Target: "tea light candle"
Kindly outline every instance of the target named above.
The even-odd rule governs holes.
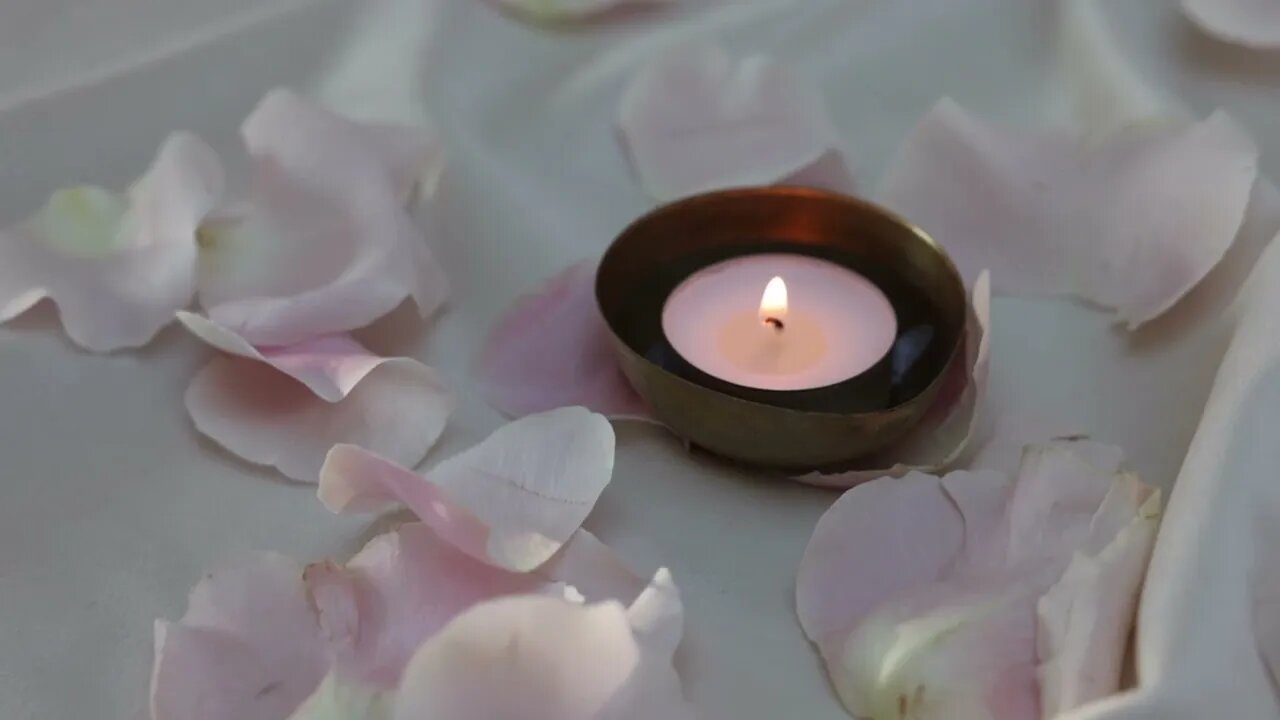
[[[837,384],[864,373],[882,360],[892,348],[897,334],[897,316],[888,298],[873,282],[851,269],[817,257],[788,253],[762,253],[724,260],[691,274],[667,297],[660,320],[668,342],[688,363],[711,376],[747,388],[782,391],[806,390]]]

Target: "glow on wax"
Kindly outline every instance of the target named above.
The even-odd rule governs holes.
[[[803,390],[837,384],[865,372],[885,357],[893,346],[897,332],[897,318],[889,299],[875,284],[856,271],[821,258],[791,253],[766,253],[724,260],[695,272],[672,292],[663,308],[662,327],[669,343],[688,363],[714,377],[745,387],[769,390]]]

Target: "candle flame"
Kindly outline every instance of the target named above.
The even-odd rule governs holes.
[[[767,284],[762,297],[759,309],[759,317],[762,322],[775,325],[786,318],[788,310],[788,296],[786,284],[782,278],[775,276]]]

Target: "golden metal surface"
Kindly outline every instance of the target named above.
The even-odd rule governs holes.
[[[596,295],[624,372],[661,422],[692,443],[724,457],[754,465],[801,471],[845,465],[892,442],[918,421],[936,396],[946,367],[961,356],[968,302],[962,279],[945,252],[923,231],[893,213],[860,199],[819,190],[781,187],[722,190],[693,197],[655,209],[624,230],[605,254],[597,274]],[[893,299],[903,330],[911,323],[931,328],[930,340],[915,370],[890,393],[890,358],[862,376],[827,388],[792,392],[755,390],[734,386],[683,367],[663,338],[660,320],[662,305],[674,286],[695,270],[725,258],[756,252],[810,253],[852,267],[878,284]]]

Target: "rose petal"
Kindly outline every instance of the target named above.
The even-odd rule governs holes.
[[[332,673],[326,677],[314,692],[287,720],[391,720],[395,694],[348,681]]]
[[[1035,599],[1047,583],[1042,572],[1025,577],[997,578],[967,583],[944,583],[914,597],[888,604],[870,614],[845,641],[838,662],[829,664],[833,682],[848,710],[857,717],[965,720],[1028,720],[1039,716],[1035,669]]]
[[[448,293],[447,281],[405,208],[404,167],[388,164],[390,154],[404,151],[405,135],[352,123],[284,90],[270,92],[242,127],[245,142],[258,167],[251,206],[206,228],[199,289],[200,300],[210,319],[256,346],[292,344],[313,337],[361,328],[412,297],[422,317],[430,316],[442,305]]]
[[[1211,270],[1230,246],[1241,224],[1257,172],[1257,148],[1224,112],[1187,127],[1146,125],[1117,133],[1093,150],[1064,135],[1015,133],[986,125],[945,99],[924,118],[903,144],[885,179],[881,197],[886,204],[912,218],[945,245],[968,278],[989,267],[1002,291],[1032,294],[1071,294],[1113,309],[1132,329],[1164,312]]]
[[[626,615],[645,652],[668,664],[681,635],[682,607],[668,572],[660,570],[648,587],[587,531],[578,530],[558,555],[535,573],[516,573],[481,563],[458,550],[421,523],[412,523],[375,538],[345,566],[325,561],[303,570],[280,555],[260,555],[225,572],[212,574],[193,591],[188,612],[180,623],[158,623],[153,690],[154,720],[178,719],[295,720],[327,718],[374,720],[388,711],[405,666],[420,645],[473,605],[508,594],[536,594],[594,602],[609,600],[632,604]]]
[[[445,384],[433,370],[409,358],[379,358],[348,337],[336,336],[312,340],[291,347],[254,350],[260,361],[228,356],[217,357],[195,375],[185,394],[185,405],[197,429],[227,450],[255,464],[270,466],[297,482],[317,482],[327,452],[337,443],[355,443],[408,466],[419,462],[438,439],[455,404]],[[205,335],[220,341],[235,337],[210,332]],[[188,316],[183,321],[199,326]]]
[[[611,599],[629,602],[639,597],[647,589],[643,580],[607,546],[587,530],[579,528],[557,554],[537,569],[538,573],[551,581],[571,586],[587,601],[594,602]],[[648,605],[654,609],[643,613],[652,620],[635,617],[638,630],[646,632],[660,630],[664,625],[659,619],[666,616],[662,611],[661,599],[670,600],[669,595],[663,594],[660,572],[649,587],[663,596]]]
[[[478,362],[478,382],[488,402],[507,415],[516,417],[577,404],[612,417],[651,419],[647,408],[626,379],[618,365],[610,333],[601,315],[594,295],[596,261],[587,261],[568,268],[534,293],[519,299],[491,332]]]
[[[989,273],[981,272],[974,282],[963,357],[957,357],[948,369],[937,398],[920,422],[904,437],[860,463],[869,468],[835,473],[812,473],[794,478],[804,483],[823,487],[846,488],[881,477],[899,477],[914,471],[936,473],[949,467],[961,457],[975,437],[981,420],[990,360],[991,297]]]
[[[1257,49],[1271,49],[1280,48],[1280,7],[1272,0],[1183,0],[1183,9],[1188,18],[1210,35],[1222,40]]]
[[[958,573],[982,573],[988,571],[999,572],[1008,565],[1008,543],[1006,539],[1009,526],[1008,515],[1014,480],[1003,473],[986,470],[970,472],[956,471],[939,479],[943,489],[959,511],[964,523],[964,539],[961,552],[953,569]]]
[[[92,186],[57,191],[42,212],[25,225],[0,233],[0,323],[15,318],[46,297],[56,303],[66,332],[73,342],[96,353],[144,345],[172,320],[174,312],[189,304],[194,291],[197,227],[220,200],[223,189],[223,172],[214,152],[193,134],[175,133],[164,143],[150,169],[125,196]]]
[[[872,482],[853,488],[833,504],[818,522],[801,561],[797,577],[796,600],[798,617],[805,634],[821,647],[830,660],[854,625],[879,604],[909,589],[938,580],[959,555],[966,537],[963,517],[948,496],[938,478],[918,473],[911,473],[901,478]]]
[[[490,599],[514,594],[550,594],[590,601],[615,600],[634,603],[633,612],[638,634],[666,641],[678,642],[682,631],[679,598],[670,585],[670,574],[662,574],[648,590],[630,570],[622,583],[612,576],[619,561],[589,533],[578,531],[558,556],[534,573],[517,573],[476,561],[423,524],[413,522],[374,539],[344,567],[328,561],[307,567],[305,580],[319,618],[322,634],[327,639],[343,677],[369,686],[395,689],[407,662],[422,643],[471,606]],[[593,560],[583,563],[582,547]]]
[[[651,582],[628,608],[628,618],[639,643],[660,658],[668,660],[672,659],[679,645],[684,629],[683,605],[671,574],[666,568],[662,568],[655,575]]]
[[[1098,512],[1117,477],[1119,455],[1115,456],[1115,465],[1098,467],[1063,446],[1042,445],[1028,447],[1023,453],[1016,486],[1009,503],[1009,563],[1014,564],[1067,547],[1078,547],[1086,541],[1094,515]]]
[[[340,402],[369,374],[386,363],[393,363],[417,365],[415,361],[405,358],[386,358],[372,354],[349,336],[337,335],[320,337],[284,347],[255,348],[241,337],[204,317],[189,312],[178,312],[178,318],[192,333],[212,346],[229,354],[263,362],[299,381],[319,397],[329,402]]]
[[[285,557],[263,553],[224,571],[210,574],[193,589],[187,613],[179,623],[156,622],[156,660],[152,676],[151,713],[153,720],[279,720],[286,717],[308,696],[324,676],[328,663],[303,584],[301,569]]]
[[[570,20],[579,20],[596,16],[621,7],[664,4],[674,0],[498,0],[502,5],[531,20],[538,22],[546,22]]]
[[[884,478],[850,489],[820,520],[803,558],[797,580],[797,610],[803,629],[821,650],[834,685],[849,711],[858,717],[967,718],[1019,719],[1039,716],[1038,673],[1052,684],[1050,702],[1079,701],[1100,689],[1117,685],[1124,643],[1133,620],[1132,608],[1153,537],[1141,537],[1152,514],[1152,490],[1131,475],[1117,472],[1121,454],[1113,448],[1084,442],[1028,447],[1015,483],[994,472],[956,472],[942,478],[916,473],[900,478]],[[1096,652],[1098,664],[1086,663]]]
[[[690,46],[665,53],[638,73],[624,95],[620,110],[620,130],[643,187],[658,200],[668,200],[723,187],[782,183],[827,159],[828,169],[808,179],[827,180],[834,176],[847,188],[848,171],[829,173],[832,155],[842,164],[838,134],[828,116],[822,96],[814,85],[768,58],[759,55],[736,61],[718,46]]]
[[[466,612],[423,646],[406,670],[394,717],[398,720],[472,720],[479,717],[531,720],[616,720],[660,718],[670,720],[693,717],[680,693],[679,682],[669,658],[655,657],[636,639],[625,607],[617,602],[583,605],[547,597],[525,596],[492,601]]]
[[[1160,514],[1160,495],[1143,486],[1132,475],[1125,475],[1111,490],[1146,498],[1141,507],[1128,513],[1128,525],[1098,535],[1110,541],[1095,552],[1078,552],[1058,582],[1038,602],[1039,630],[1037,634],[1043,717],[1051,717],[1118,692],[1129,635],[1133,624],[1141,587],[1154,542]]]
[[[479,445],[438,465],[425,478],[356,447],[334,447],[321,474],[320,499],[333,512],[366,510],[399,501],[411,507],[418,516],[469,555],[503,568],[528,571],[549,560],[581,525],[610,479],[614,457],[614,434],[604,417],[575,406],[530,416],[504,426]]]
[[[408,661],[424,640],[436,633],[461,612],[479,602],[505,595],[535,593],[548,580],[536,575],[514,573],[475,561],[424,525],[412,523],[374,539],[344,567],[329,563],[314,564],[306,570],[306,584],[314,599],[322,631],[335,651],[339,668],[345,677],[382,688],[395,688]]]
[[[417,200],[432,197],[445,167],[445,155],[443,139],[435,128],[419,127],[380,122],[363,122],[355,126],[364,136],[370,150],[378,159],[390,177],[394,193],[406,204],[415,205]],[[423,274],[434,281],[438,270],[429,267]],[[429,304],[431,291],[424,291],[423,296]],[[448,286],[440,292],[442,302]],[[428,255],[424,262],[430,261]]]

